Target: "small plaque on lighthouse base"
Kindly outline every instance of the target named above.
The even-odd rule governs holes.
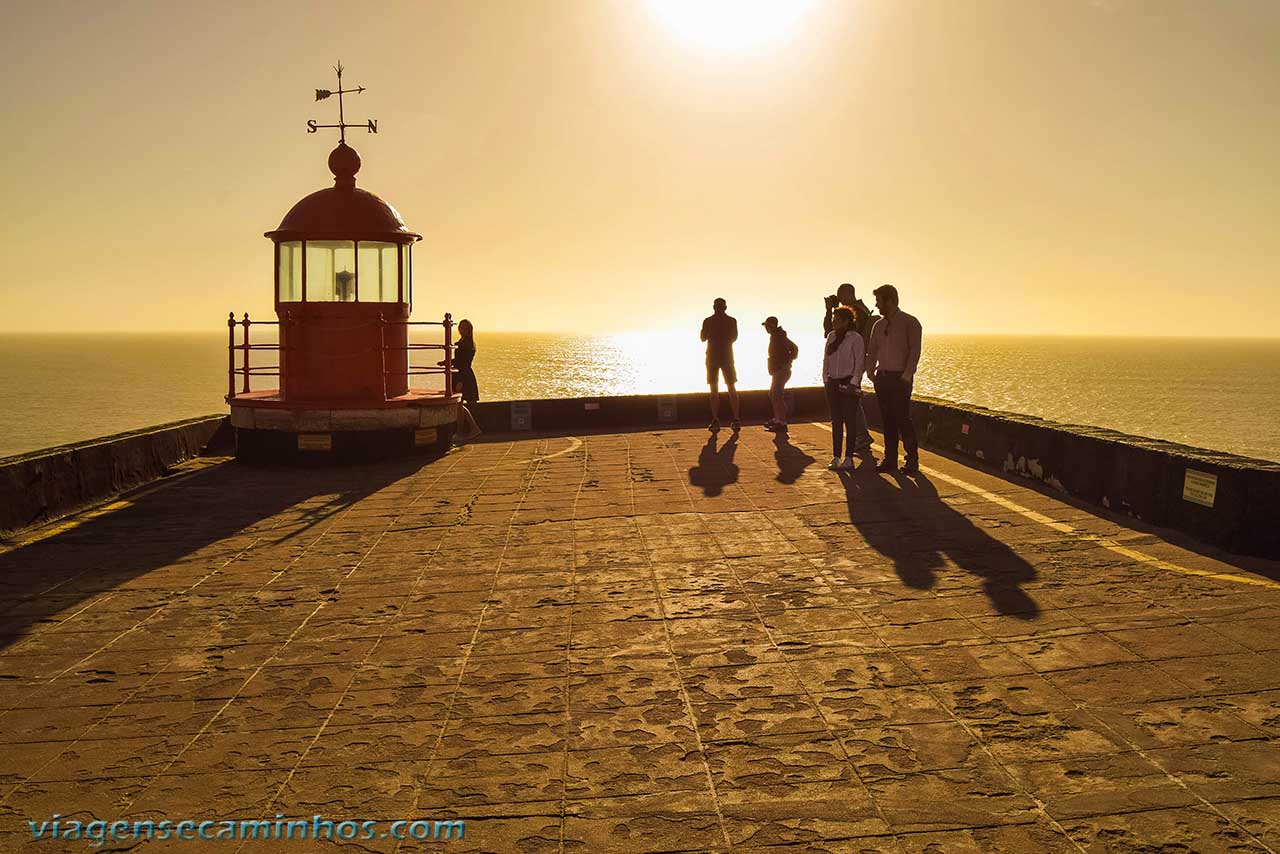
[[[327,452],[332,450],[332,435],[329,433],[316,433],[312,434],[297,434],[297,446],[299,451],[320,451]]]

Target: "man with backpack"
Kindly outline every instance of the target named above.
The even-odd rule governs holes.
[[[765,428],[780,433],[787,433],[787,415],[784,394],[785,385],[791,377],[792,364],[798,354],[798,346],[791,341],[775,316],[770,316],[762,324],[770,337],[768,348],[768,369],[771,379],[769,395],[773,410],[774,417],[766,421]]]
[[[859,334],[864,342],[869,342],[871,331],[877,319],[863,301],[857,298],[854,286],[849,283],[841,283],[837,289],[836,294],[825,297],[824,336],[829,335],[833,328],[833,314],[835,310],[842,307],[850,309],[854,317],[853,330]],[[869,452],[872,442],[861,398],[859,397],[854,408],[856,423],[855,427],[856,443],[853,453]]]

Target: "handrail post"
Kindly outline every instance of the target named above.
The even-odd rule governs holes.
[[[228,319],[228,396],[228,400],[233,399],[236,395],[235,381],[234,336],[236,322],[234,312],[229,312]]]
[[[387,398],[386,344],[385,337],[385,332],[386,324],[384,312],[379,312],[378,317],[380,336],[379,334],[380,346],[380,356],[382,380],[382,392],[384,402]]]
[[[452,358],[452,330],[453,324],[450,312],[445,312],[443,323],[445,332],[444,379],[444,395],[447,399],[453,395]]]
[[[244,371],[243,388],[243,393],[250,393],[250,373],[249,369],[250,365],[250,321],[248,313],[246,311],[243,316],[243,323],[244,331],[243,340],[244,344],[243,367]]]

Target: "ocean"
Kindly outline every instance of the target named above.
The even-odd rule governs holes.
[[[1070,423],[1096,426],[1280,462],[1280,340],[927,335],[915,387],[917,393]],[[227,360],[225,333],[193,334],[0,334],[0,456],[12,455],[198,415],[225,411]],[[694,334],[666,332],[605,335],[477,332],[476,369],[483,401],[705,390],[702,350]],[[745,327],[735,350],[740,388],[767,388],[764,330]],[[800,349],[792,384],[818,384],[822,336],[790,330]]]

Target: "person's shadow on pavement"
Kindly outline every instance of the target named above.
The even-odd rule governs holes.
[[[855,472],[842,474],[850,520],[873,549],[893,561],[895,572],[905,585],[917,589],[931,589],[936,585],[936,573],[950,562],[981,579],[982,589],[1000,614],[1032,620],[1040,613],[1039,605],[1019,586],[1038,577],[1035,568],[1003,542],[993,537],[941,499],[934,484],[922,473],[911,477],[895,474],[896,486],[878,475],[871,464],[862,464]]]
[[[688,471],[690,484],[701,488],[706,496],[713,497],[720,495],[726,485],[736,482],[739,476],[739,468],[733,461],[737,446],[738,435],[734,432],[721,448],[717,448],[718,436],[713,432],[700,452],[697,465]]]
[[[784,484],[791,484],[796,482],[801,476],[807,467],[814,462],[814,458],[796,446],[791,444],[786,432],[777,432],[774,439],[775,449],[775,461],[778,468],[777,481]]]

